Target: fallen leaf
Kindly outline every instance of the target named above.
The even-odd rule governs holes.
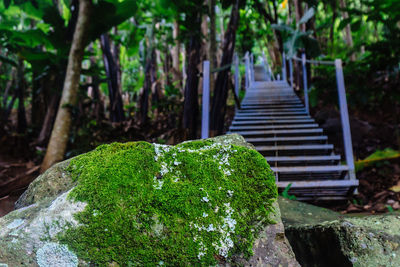
[[[400,192],[400,181],[398,181],[397,184],[389,188],[389,190],[390,190],[397,193]]]

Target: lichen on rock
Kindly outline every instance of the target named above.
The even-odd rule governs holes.
[[[68,169],[77,185],[70,194],[71,198],[88,204],[85,210],[77,215],[80,227],[68,229],[60,239],[71,247],[79,256],[88,261],[104,264],[113,261],[120,264],[131,263],[135,265],[156,264],[161,261],[170,265],[185,263],[212,265],[218,263],[217,259],[228,259],[235,252],[250,256],[254,239],[262,227],[272,222],[268,219],[277,195],[273,174],[265,160],[258,152],[245,147],[209,140],[187,142],[174,146],[170,146],[140,142],[104,145],[89,153],[80,156],[72,160]]]
[[[157,265],[212,265],[239,262],[238,258],[249,258],[259,234],[273,223],[274,211],[278,209],[276,205],[277,191],[273,174],[264,158],[237,134],[213,139],[190,141],[174,146],[168,146],[143,142],[117,143],[100,146],[96,149],[60,165],[35,181],[21,200],[21,206],[31,205],[15,211],[0,219],[0,246],[8,247],[0,250],[0,262],[11,264],[16,262],[14,258],[28,266],[45,265],[49,251],[56,251],[71,267],[79,261],[79,266],[94,264],[101,266],[112,265],[128,266]]]

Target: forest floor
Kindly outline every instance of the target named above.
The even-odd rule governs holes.
[[[40,152],[44,148],[37,147],[32,141],[20,136],[6,133],[0,140],[0,217],[14,209],[14,203],[27,187],[39,174],[39,165],[43,156]],[[400,186],[400,159],[387,161],[376,165],[367,167],[356,173],[360,183],[358,194],[345,203],[316,203],[343,213],[382,213],[400,209],[400,193],[388,189],[395,185]],[[166,119],[162,117],[153,123],[144,127],[135,124],[133,120],[118,124],[106,122],[99,122],[96,127],[80,137],[70,149],[70,156],[88,151],[102,143],[109,143],[115,141],[143,140],[151,142],[174,144],[183,141],[183,134],[181,130],[171,128],[169,123],[165,123]],[[385,118],[384,114],[366,115],[353,114],[351,118],[354,152],[357,158],[363,159],[378,149],[383,149],[388,147],[396,149],[398,145],[394,133],[393,125],[389,118]],[[343,154],[339,113],[333,108],[325,107],[317,112],[313,112],[317,122],[324,128],[324,132],[328,135],[329,141],[335,145],[336,153]],[[227,111],[228,123],[234,114],[234,107],[229,107]],[[90,144],[86,144],[87,140],[91,140]],[[78,146],[84,147],[77,151]]]

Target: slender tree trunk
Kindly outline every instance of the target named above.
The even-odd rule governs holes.
[[[268,2],[265,3],[268,9],[268,12],[265,8],[262,3],[259,2],[259,0],[255,0],[257,1],[254,1],[254,5],[257,10],[263,17],[266,25],[270,24],[274,24],[278,23],[278,16],[276,6],[274,6],[274,15],[273,15],[270,7]],[[282,53],[283,51],[283,41],[282,36],[280,31],[274,30],[273,31],[274,37],[277,43],[279,52]]]
[[[79,81],[81,69],[81,65],[86,44],[85,39],[88,31],[91,7],[91,0],[79,0],[79,9],[78,18],[73,37],[73,39],[69,54],[67,70],[61,99],[55,122],[47,149],[45,157],[41,166],[42,173],[55,163],[63,159],[66,151],[72,119],[71,107],[76,104],[79,86]]]
[[[174,21],[173,36],[175,44],[172,50],[172,62],[173,70],[172,68],[173,81],[175,85],[176,86],[180,87],[181,85],[182,77],[180,69],[180,46],[181,46],[179,38],[178,40],[179,34],[179,25],[177,21]]]
[[[60,98],[58,94],[53,94],[49,103],[47,111],[45,115],[43,123],[37,142],[39,144],[43,144],[47,141],[51,134],[51,131],[53,123],[57,113],[57,109],[59,102]]]
[[[21,58],[18,63],[18,67],[17,74],[18,78],[17,79],[18,101],[18,109],[17,120],[18,118],[17,127],[17,132],[20,133],[25,133],[26,131],[27,126],[26,113],[24,103],[25,84],[24,77],[24,68],[23,61]]]
[[[108,80],[108,86],[110,105],[110,120],[113,122],[122,122],[125,118],[124,113],[121,93],[119,79],[120,76],[116,58],[120,56],[113,54],[108,34],[101,34],[100,41],[103,54],[103,60]]]
[[[210,44],[209,48],[209,52],[210,68],[212,69],[216,68],[217,64],[217,51],[216,30],[216,16],[215,12],[216,0],[209,0],[209,16],[210,20],[209,33],[209,40]],[[214,76],[212,73],[210,76],[210,88],[212,92],[214,89],[215,81]]]
[[[226,104],[228,93],[228,84],[230,67],[219,72],[216,80],[215,89],[212,101],[210,130],[212,136],[218,135],[223,133],[224,121],[226,108]],[[233,55],[235,46],[236,32],[239,22],[239,0],[236,0],[232,8],[231,13],[230,19],[227,30],[224,37],[224,42],[223,51],[224,51],[221,62],[220,67],[228,65],[232,63]]]
[[[195,26],[191,34],[189,42],[186,49],[187,63],[187,70],[186,72],[187,76],[186,83],[184,91],[184,105],[183,122],[183,126],[185,130],[186,139],[195,139],[197,134],[197,130],[198,110],[199,106],[198,101],[198,92],[199,74],[198,65],[200,61],[200,56],[201,40],[200,36],[201,30],[201,15],[198,11],[192,13],[191,19]]]
[[[151,46],[151,47],[146,60],[145,75],[145,79],[143,87],[143,91],[140,97],[140,120],[141,124],[146,124],[148,121],[149,99],[150,92],[154,92],[153,90],[153,86],[156,82],[157,79],[156,74],[156,54],[155,49]],[[158,101],[158,97],[157,93],[152,95],[152,100],[156,102]]]
[[[15,78],[16,73],[15,68],[12,68],[11,73],[11,79],[7,82],[5,90],[3,96],[2,107],[3,105],[4,110],[6,110],[7,106],[7,101],[9,94],[10,91],[14,83],[15,83],[16,77]]]
[[[344,27],[345,32],[344,37],[345,35],[345,41],[348,46],[348,47],[352,48],[353,46],[353,42],[351,30],[350,24],[347,24],[345,28]],[[343,19],[348,19],[349,17],[348,12],[343,10],[347,8],[346,1],[344,0],[339,0],[339,3],[340,7],[343,11],[342,10],[342,15]],[[357,60],[356,59],[356,57],[354,53],[351,54],[350,59],[353,61]]]

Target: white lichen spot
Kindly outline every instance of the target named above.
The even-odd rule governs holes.
[[[17,228],[22,225],[25,221],[26,220],[20,219],[16,219],[14,220],[9,224],[7,226],[8,229],[13,229]]]
[[[74,253],[69,250],[67,246],[52,242],[48,243],[45,243],[36,253],[37,264],[41,267],[51,267],[55,266],[60,267],[74,267],[78,266],[78,258]]]
[[[155,189],[159,189],[158,190],[162,189],[162,188],[164,181],[160,180],[158,180],[158,183],[155,187]]]
[[[210,224],[207,228],[206,231],[208,232],[215,231],[216,230],[213,225],[214,224]]]
[[[205,247],[203,242],[201,240],[199,243],[199,251],[197,256],[199,260],[206,254],[207,248]]]

